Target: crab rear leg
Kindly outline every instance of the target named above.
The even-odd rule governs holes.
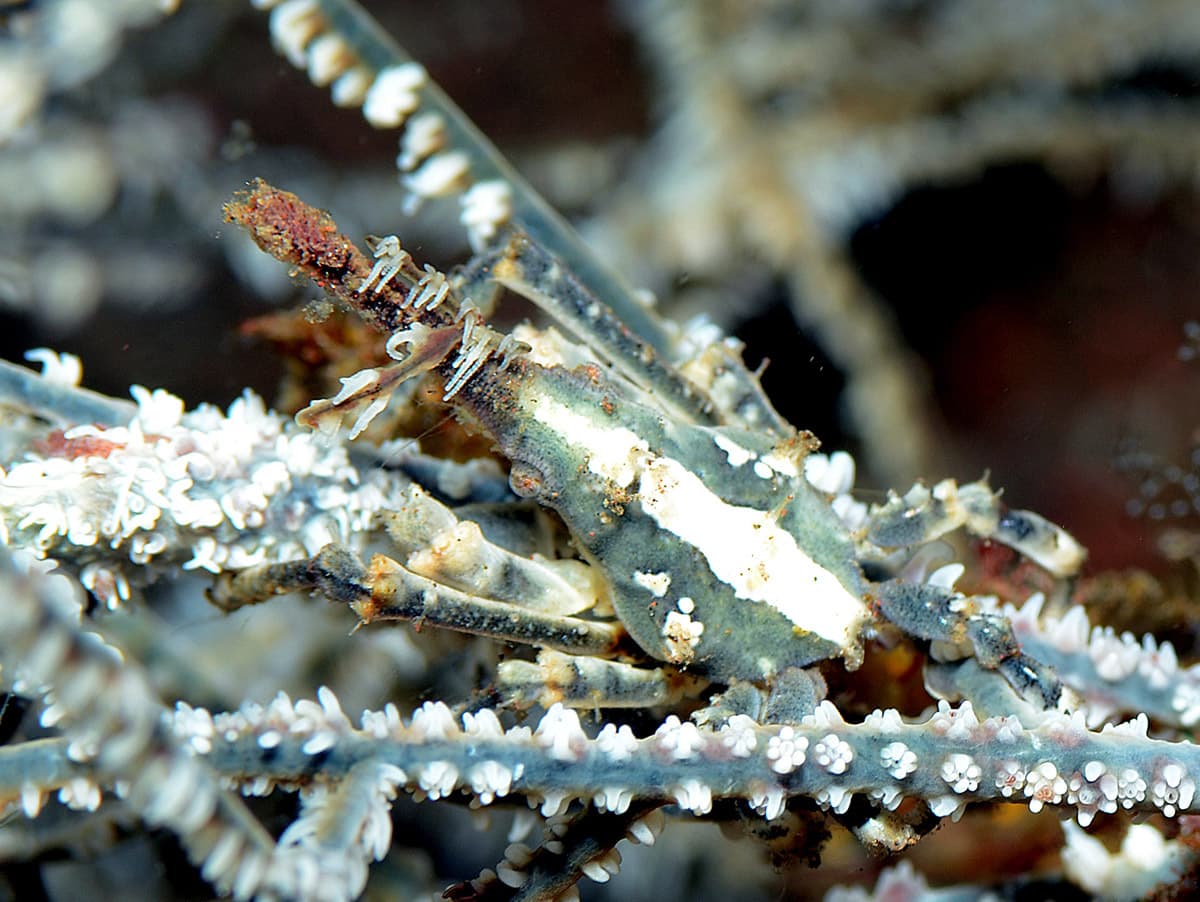
[[[803,718],[812,714],[827,694],[827,684],[816,668],[788,667],[776,674],[768,687],[764,688],[743,680],[734,680],[725,691],[712,697],[710,704],[691,715],[695,722],[719,727],[735,715],[747,716],[761,723],[778,724],[799,724]]]
[[[547,708],[556,703],[575,708],[642,708],[675,704],[685,697],[695,697],[708,685],[708,681],[669,667],[646,669],[620,662],[577,655],[570,655],[546,649],[538,653],[536,662],[512,660],[500,662],[497,673],[497,688],[504,699],[518,706],[537,704]]]
[[[1007,618],[984,609],[980,603],[969,597],[935,584],[914,584],[894,580],[876,585],[876,606],[883,617],[911,635],[933,643],[934,657],[938,656],[940,642],[956,648],[970,647],[981,667],[1000,672],[1019,694],[1043,708],[1056,708],[1062,693],[1062,686],[1053,670],[1023,652]]]
[[[879,549],[918,547],[961,527],[974,534],[1010,546],[1060,579],[1072,577],[1083,563],[1084,551],[1072,536],[1034,512],[1006,509],[984,480],[959,487],[953,480],[945,480],[930,488],[917,484],[903,497],[893,494],[885,504],[870,511],[866,531],[867,540]],[[937,583],[916,585],[895,580],[877,585],[877,608],[882,616],[914,636],[932,642],[935,656],[939,653],[938,643],[971,648],[982,667],[1001,673],[1019,694],[1043,707],[1057,707],[1063,688],[1053,670],[1023,652],[1007,618],[985,609],[980,603]]]

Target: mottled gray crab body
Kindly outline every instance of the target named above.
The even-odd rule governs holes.
[[[828,503],[803,477],[804,447],[740,430],[682,424],[629,398],[615,382],[557,368],[528,367],[510,382],[511,401],[491,405],[489,429],[513,464],[511,483],[519,494],[535,497],[562,516],[584,554],[605,574],[617,615],[636,642],[651,656],[725,683],[737,679],[769,682],[780,670],[843,656],[853,665],[861,657],[860,632],[870,615],[865,600],[868,586],[856,561],[854,544]]]

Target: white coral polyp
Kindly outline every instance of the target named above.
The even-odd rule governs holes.
[[[268,411],[260,398],[248,392],[233,402],[225,413],[207,404],[187,413],[182,400],[166,391],[134,386],[131,392],[138,404],[136,416],[125,426],[78,426],[63,433],[62,444],[0,472],[0,525],[6,533],[21,532],[47,556],[71,556],[68,549],[97,548],[104,557],[88,572],[109,574],[93,581],[110,607],[129,596],[121,571],[122,556],[142,566],[167,555],[186,568],[216,572],[313,553],[330,541],[346,542],[371,526],[376,511],[393,503],[395,481],[378,471],[363,476],[350,463],[344,448],[293,428],[282,416]]]

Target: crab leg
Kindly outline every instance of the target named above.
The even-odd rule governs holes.
[[[536,663],[516,660],[503,661],[498,665],[497,684],[503,696],[518,706],[536,704],[546,708],[556,703],[575,708],[630,708],[653,707],[677,703],[685,696],[694,697],[707,685],[705,681],[671,668],[644,669],[619,662],[543,650],[538,656]]]
[[[961,527],[982,538],[992,539],[1010,547],[1031,559],[1059,578],[1073,576],[1083,563],[1085,551],[1069,533],[1034,512],[1004,508],[997,494],[982,480],[959,487],[953,480],[947,479],[930,488],[918,483],[903,496],[891,494],[887,502],[869,512],[867,539],[880,548],[911,547],[931,541]]]
[[[215,604],[229,610],[297,590],[317,591],[332,601],[349,604],[365,625],[380,620],[413,621],[418,627],[428,625],[515,643],[530,644],[576,654],[608,656],[618,652],[624,632],[617,624],[540,613],[517,605],[476,597],[412,573],[383,555],[375,555],[369,569],[350,551],[330,545],[310,560],[248,568],[232,576],[224,574],[210,595]]]

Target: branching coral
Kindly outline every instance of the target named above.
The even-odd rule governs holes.
[[[35,867],[12,877],[13,890],[45,889],[53,857],[96,842],[101,861],[119,856],[141,824],[153,830],[133,853],[139,865],[169,861],[157,895],[188,894],[190,882],[236,898],[327,900],[445,890],[449,898],[571,899],[581,878],[606,884],[622,871],[621,842],[647,845],[705,821],[761,839],[790,881],[825,855],[824,889],[850,836],[879,856],[949,841],[923,838],[944,822],[1056,810],[1073,818],[1061,857],[1029,873],[969,864],[951,876],[965,895],[1036,878],[1119,897],[1180,880],[1194,866],[1191,833],[1200,755],[1188,732],[1200,718],[1200,680],[1168,641],[1105,629],[1069,598],[1086,553],[1068,532],[1035,513],[1010,506],[986,482],[918,484],[870,504],[855,494],[855,462],[779,416],[738,344],[707,320],[680,325],[661,317],[532,190],[410,57],[349,0],[258,0],[280,52],[379,131],[403,129],[398,160],[411,208],[453,199],[471,258],[452,270],[418,260],[419,244],[392,234],[359,243],[301,197],[257,180],[225,206],[225,218],[325,297],[320,309],[255,327],[297,352],[296,383],[315,387],[292,421],[247,390],[224,411],[135,385],[132,404],[81,389],[79,360],[38,348],[42,374],[11,363],[0,368],[3,417],[0,673],[10,690],[0,793],[15,819],[0,829]],[[969,27],[918,11],[923,53],[969,86],[1010,82],[1024,62],[974,48]],[[976,551],[944,544],[962,533],[1007,549],[1035,574],[1041,593],[986,594]],[[463,810],[513,813],[508,837],[478,851],[436,835]],[[870,5],[845,19],[817,4],[810,13],[840,34],[876,33],[880,68],[895,61],[884,12]],[[882,78],[870,63],[806,73],[821,92],[871,97]],[[1108,12],[1105,29],[1157,47],[1169,8],[1158,5],[1142,19]],[[895,128],[928,134],[930,83],[918,65]],[[1108,58],[1089,44],[1043,80],[1087,85]],[[1132,816],[1153,817],[1113,856],[1082,830]],[[700,847],[665,854],[675,895],[697,895],[683,874],[708,856]],[[929,888],[904,863],[876,886],[877,897]],[[512,327],[501,306],[506,291],[533,303],[539,318]],[[657,10],[677,39],[696,37],[675,12]],[[430,416],[454,422],[424,443]],[[966,142],[960,151],[975,163],[989,154]],[[66,828],[38,831],[71,809]]]

